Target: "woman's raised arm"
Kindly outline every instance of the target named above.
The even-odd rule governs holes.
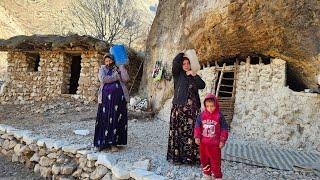
[[[182,62],[184,54],[185,53],[180,53],[174,58],[172,66],[172,75],[174,76],[178,76],[183,69],[182,68]]]

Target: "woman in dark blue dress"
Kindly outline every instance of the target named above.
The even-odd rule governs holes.
[[[98,102],[99,102],[97,115],[95,129],[94,142],[94,146],[100,151],[106,148],[111,147],[111,151],[118,151],[117,145],[127,145],[127,126],[128,122],[127,113],[127,103],[129,98],[127,89],[124,83],[128,81],[129,77],[127,71],[123,64],[117,67],[114,62],[113,58],[111,54],[106,54],[104,57],[104,61],[105,65],[102,65],[99,70],[99,74],[100,86],[98,94]]]

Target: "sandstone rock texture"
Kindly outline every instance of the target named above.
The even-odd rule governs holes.
[[[26,34],[24,35],[39,34],[60,34],[64,35],[70,33],[83,33],[83,29],[78,27],[73,26],[78,22],[77,17],[73,14],[72,10],[74,1],[72,0],[41,1],[27,0],[23,1],[3,0],[0,3],[0,38],[8,38],[17,35]],[[133,0],[132,2],[134,5],[134,9],[141,13],[141,20],[145,23],[144,26],[149,26],[152,22],[155,12],[150,9],[156,5],[158,0]]]
[[[291,0],[269,1],[256,0],[244,1],[223,0],[219,1],[213,0],[196,1],[177,0],[173,1],[160,1],[156,17],[153,23],[147,42],[147,50],[146,54],[148,62],[144,64],[144,73],[141,91],[145,92],[149,96],[153,96],[154,100],[153,105],[157,110],[172,95],[173,83],[165,80],[156,86],[151,77],[152,70],[156,60],[162,61],[170,66],[173,58],[180,51],[190,48],[195,48],[201,62],[211,61],[222,61],[226,58],[236,57],[243,58],[249,55],[259,55],[276,58],[280,58],[288,62],[288,66],[292,69],[297,78],[301,81],[308,87],[314,87],[316,83],[316,75],[320,73],[320,47],[319,43],[320,37],[320,2],[316,0]]]

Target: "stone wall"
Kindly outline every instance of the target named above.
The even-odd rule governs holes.
[[[68,84],[70,77],[70,70],[71,54],[67,54],[62,52],[47,51],[39,53],[40,57],[40,61],[38,71],[34,71],[30,66],[30,59],[36,55],[22,52],[9,52],[7,60],[8,62],[8,77],[1,95],[1,102],[9,102],[17,104],[21,104],[29,102],[50,100],[63,94],[67,94],[69,86]],[[99,84],[97,76],[99,67],[99,60],[102,57],[96,52],[83,52],[81,55],[81,70],[77,95],[71,95],[74,97],[89,101],[97,100],[97,91]]]
[[[148,171],[150,167],[150,162],[146,160],[131,163],[123,161],[114,157],[112,153],[98,152],[85,145],[75,144],[71,144],[65,140],[56,140],[36,135],[32,132],[28,130],[20,130],[10,126],[0,124],[0,153],[11,159],[12,162],[17,162],[24,163],[28,168],[33,169],[35,173],[40,173],[42,177],[46,177],[55,180],[60,180],[65,178],[70,179],[83,179],[87,180],[92,179],[101,179],[105,180],[118,179],[127,179],[150,180],[154,179],[161,180],[167,179],[152,172]]]
[[[270,64],[247,64],[242,62],[239,67],[239,70],[236,93],[235,110],[231,126],[231,130],[234,135],[242,139],[249,139],[260,140],[281,145],[288,145],[292,147],[313,150],[318,149],[320,152],[320,140],[317,135],[320,131],[320,95],[311,93],[297,92],[293,91],[286,86],[286,62],[280,59],[272,59]],[[199,92],[202,99],[206,91],[210,91],[215,74],[214,67],[212,67],[202,69],[199,73],[206,83],[206,89]]]
[[[4,52],[0,52],[0,81],[4,81],[6,78],[7,63],[6,59],[7,55],[8,54]]]
[[[70,81],[69,83],[71,76],[71,71],[72,57],[67,55],[65,55],[63,59],[62,77],[62,81],[61,92],[63,94],[68,94],[69,92],[70,84],[69,86]]]
[[[283,145],[289,145],[298,148],[302,148],[312,150],[316,149],[320,150],[320,140],[317,135],[320,131],[320,95],[316,94],[300,92],[294,92],[286,86],[286,62],[279,59],[273,59],[271,64],[265,65],[261,64],[253,65],[241,65],[239,71],[239,79],[237,83],[235,110],[233,121],[231,125],[232,131],[237,137],[262,140]]]
[[[318,137],[320,130],[320,94],[307,93],[301,92],[294,92],[286,86],[286,62],[279,59],[273,59],[270,64],[247,64],[242,62],[239,67],[239,70],[236,93],[235,110],[231,127],[231,131],[234,136],[241,139],[259,140],[281,145],[287,145],[291,147],[312,150],[316,150],[320,151],[320,140]],[[212,83],[216,75],[213,67],[206,67],[201,70],[198,73],[206,83],[206,88],[200,91],[200,97],[202,102],[206,93],[211,91]],[[159,113],[157,117],[166,121],[170,121],[170,112],[172,104],[172,99],[168,99]]]
[[[204,68],[198,72],[198,75],[206,82],[206,86],[205,89],[199,91],[199,95],[202,103],[206,94],[206,93],[211,92],[212,94],[213,90],[213,84],[214,80],[218,74],[217,75],[217,71],[214,70],[214,67],[206,67]],[[201,104],[203,108],[203,102],[202,104]]]
[[[98,78],[98,72],[100,67],[102,56],[101,54],[88,52],[82,54],[80,79],[79,80],[79,85],[77,93],[78,94],[80,95],[80,98],[89,101],[93,101],[97,100],[97,96],[98,88],[100,84]]]

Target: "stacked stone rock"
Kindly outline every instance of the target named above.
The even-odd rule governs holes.
[[[63,60],[64,56],[63,53],[57,52],[44,52],[40,54],[40,67],[39,74],[35,75],[41,78],[38,81],[43,84],[39,87],[40,91],[40,95],[41,101],[49,100],[60,95],[61,93],[61,89],[63,73],[63,66],[64,68]],[[26,84],[30,83],[27,81],[28,82],[23,82]]]
[[[71,74],[71,70],[72,54],[65,53],[61,51],[42,51],[39,53],[40,57],[40,61],[38,71],[34,71],[32,66],[34,54],[30,54],[25,52],[14,52],[12,51],[8,53],[8,78],[4,86],[4,90],[0,96],[1,103],[7,103],[22,104],[37,101],[42,101],[51,100],[65,94],[69,94],[69,86]],[[70,96],[85,101],[92,102],[97,100],[97,91],[99,86],[98,73],[102,59],[102,55],[96,51],[82,51],[81,56],[81,69],[79,81],[78,80],[79,86],[77,92],[73,95]],[[131,55],[132,57],[128,66],[127,65],[128,72],[131,78],[127,85],[128,88],[130,88],[137,73],[141,61],[139,57]],[[142,70],[141,73],[134,85],[133,93],[137,91],[142,73]]]
[[[202,90],[201,89],[199,94],[201,102],[203,102],[204,98],[208,92],[213,92],[213,87],[214,79],[215,79],[217,75],[217,71],[214,70],[214,67],[206,67],[204,68],[198,72],[199,76],[206,82],[206,86],[205,89]],[[201,103],[202,105],[203,107],[203,103]]]
[[[142,161],[131,163],[117,159],[110,153],[97,152],[84,145],[79,145],[71,144],[67,141],[50,139],[45,137],[34,135],[31,131],[25,130],[19,130],[9,126],[0,124],[0,152],[4,155],[11,158],[13,162],[19,162],[23,163],[28,167],[33,169],[35,173],[40,173],[42,177],[49,177],[53,179],[62,179],[66,178],[71,179],[105,179],[103,180],[119,179],[154,180],[152,179],[162,180],[167,179],[150,171],[150,160],[146,159]]]
[[[71,77],[71,65],[72,61],[71,56],[65,54],[63,58],[63,62],[62,73],[63,71],[61,86],[61,93],[66,94],[70,93],[69,92],[69,87],[70,89],[69,82],[69,81]]]
[[[88,101],[93,101],[97,100],[97,92],[99,85],[98,77],[98,73],[100,66],[102,58],[102,55],[101,55],[96,52],[87,52],[82,54],[80,79],[79,80],[79,85],[78,89],[77,94],[80,95],[81,99],[84,99]]]
[[[61,94],[68,94],[71,67],[70,69],[71,62],[71,57],[62,52],[46,51],[40,53],[40,61],[38,71],[30,71],[29,65],[30,57],[29,53],[15,52],[8,52],[8,78],[5,86],[4,91],[1,95],[1,103],[10,102],[16,104],[30,103],[36,101],[46,101],[61,96]],[[79,82],[79,87],[77,93],[74,97],[89,101],[95,101],[97,98],[97,91],[99,84],[97,77],[99,66],[99,62],[102,57],[96,52],[84,52],[82,55],[81,66],[81,70]]]
[[[41,76],[38,76],[40,72],[28,72],[28,61],[27,57],[25,53],[15,52],[12,52],[8,53],[8,78],[6,83],[6,87],[11,87],[9,88],[5,88],[5,89],[3,93],[3,101],[11,101],[15,103],[19,102],[23,103],[30,100],[31,96],[32,95],[35,99],[39,99],[40,95],[39,87],[42,86],[41,80]],[[29,82],[30,83],[25,83],[25,82]]]
[[[320,150],[320,140],[317,136],[320,125],[320,113],[319,109],[320,101],[320,95],[301,92],[295,92],[289,89],[286,85],[286,65],[285,61],[278,59],[273,59],[270,64],[245,65],[245,64],[240,65],[239,70],[236,94],[235,111],[233,120],[231,125],[235,136],[243,138],[251,138],[263,140],[284,145],[289,144],[294,147],[312,150],[316,149]]]
[[[294,92],[286,86],[286,62],[280,59],[273,59],[270,64],[247,64],[242,61],[239,67],[236,94],[235,109],[233,119],[231,125],[231,130],[235,137],[243,139],[254,139],[282,145],[288,145],[295,148],[302,148],[308,150],[316,150],[320,152],[320,140],[317,135],[320,131],[320,95],[316,94],[300,92]],[[213,85],[215,75],[216,77],[215,67],[206,67],[198,73],[206,83],[206,89],[200,91],[200,98],[203,100],[205,94]],[[170,110],[172,103],[172,98],[165,103],[165,107],[159,112],[158,118],[170,121]]]

